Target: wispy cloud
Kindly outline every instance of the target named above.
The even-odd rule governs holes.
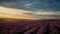
[[[23,6],[29,6],[33,5],[29,3],[25,5]]]

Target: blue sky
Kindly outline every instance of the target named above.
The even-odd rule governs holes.
[[[0,1],[0,6],[4,6],[12,8],[16,8],[28,10],[41,10],[41,9],[45,11],[60,11],[60,1],[58,0],[8,0],[6,1]]]

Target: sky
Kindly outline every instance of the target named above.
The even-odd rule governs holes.
[[[38,18],[39,19],[41,15],[56,15],[60,15],[60,0],[0,0],[0,13],[5,13],[17,15],[29,15],[31,18]],[[21,16],[19,16],[19,17],[20,17]],[[54,16],[52,16],[52,17],[53,17]],[[54,17],[55,19],[55,16]],[[59,18],[59,17],[58,16],[58,18]]]
[[[34,11],[38,10],[42,10],[46,11],[44,10],[49,11],[60,11],[60,0],[1,0],[0,3],[1,6],[5,6],[8,7],[21,9],[30,10],[36,10]]]

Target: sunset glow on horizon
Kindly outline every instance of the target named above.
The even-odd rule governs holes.
[[[42,12],[41,10],[40,12],[32,12],[33,11],[21,10],[21,9],[6,8],[6,7],[0,6],[0,18],[16,18],[16,19],[41,19],[41,18],[46,19],[46,18],[49,19],[49,18],[52,18],[53,16],[50,17],[48,16],[46,17],[46,16],[44,17],[44,15],[55,15],[56,13],[53,12]],[[49,17],[49,18],[48,18]]]

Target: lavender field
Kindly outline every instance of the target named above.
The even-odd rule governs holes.
[[[0,21],[0,34],[60,34],[60,20],[30,20],[26,21],[27,20],[23,21],[10,21],[12,22],[8,21],[3,21],[5,22],[1,21],[3,22]]]

